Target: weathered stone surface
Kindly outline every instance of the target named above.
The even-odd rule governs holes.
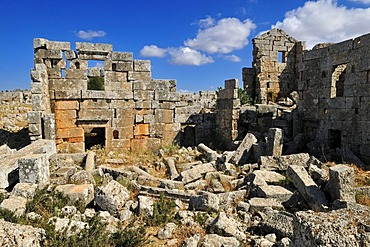
[[[95,185],[95,181],[93,176],[91,174],[84,170],[77,172],[74,174],[69,178],[71,183],[78,184],[91,184]]]
[[[181,179],[184,183],[185,184],[189,183],[201,178],[202,176],[208,172],[215,172],[216,170],[212,164],[210,163],[204,163],[206,164],[201,164],[194,166],[190,169],[183,171],[180,173],[181,177]]]
[[[171,223],[167,223],[163,229],[159,230],[157,234],[158,238],[163,240],[164,239],[171,239],[173,237],[172,235],[174,231],[177,227],[178,226],[174,223],[170,222]]]
[[[45,230],[40,228],[35,228],[31,226],[12,223],[0,219],[0,246],[17,246],[28,247],[43,246],[45,238]]]
[[[13,212],[16,216],[20,216],[24,214],[26,210],[26,207],[27,199],[23,197],[19,196],[11,196],[8,198],[3,200],[1,204],[0,203],[0,208],[9,210],[9,211]]]
[[[303,166],[292,165],[287,168],[287,175],[291,180],[294,185],[300,193],[305,199],[308,204],[313,210],[318,211],[323,211],[327,210],[328,202],[324,194],[318,187]]]
[[[240,246],[240,242],[234,237],[225,237],[215,234],[206,234],[201,241],[201,246],[208,247],[236,247]]]
[[[337,165],[329,168],[330,179],[329,180],[329,188],[330,186],[329,192],[333,201],[336,200],[341,200],[351,202],[355,202],[355,193],[354,189],[355,185],[354,178],[354,169],[351,167],[344,165]]]
[[[258,177],[264,180],[265,182],[270,183],[278,183],[283,181],[287,178],[285,176],[281,175],[281,174],[274,171],[264,170],[256,170],[252,172]]]
[[[194,196],[190,197],[189,206],[190,210],[212,211],[216,211],[216,213],[219,209],[220,200],[218,196],[215,194],[208,192],[203,192],[202,195]]]
[[[270,207],[277,210],[284,210],[283,204],[274,198],[263,198],[253,197],[255,198],[251,198],[248,202],[250,205],[250,211],[252,214],[255,213],[259,211],[263,211],[265,208]]]
[[[166,164],[170,174],[170,177],[172,180],[177,178],[179,175],[179,174],[176,168],[175,159],[173,158],[169,158],[165,159]]]
[[[206,146],[205,144],[201,143],[197,146],[198,148],[198,150],[206,155],[207,161],[212,162],[210,161],[215,161],[219,156],[216,151],[213,150]]]
[[[126,200],[128,200],[130,195],[129,196],[129,191],[123,186],[114,180],[112,180],[106,185],[101,186],[96,189],[95,197],[95,201],[98,206],[104,210],[105,210],[111,213],[115,213],[124,207]]]
[[[14,187],[11,193],[14,196],[18,196],[23,197],[28,199],[32,199],[34,196],[38,187],[38,185],[37,184],[21,183],[17,183]]]
[[[80,185],[70,184],[67,184],[63,185],[59,185],[54,189],[58,191],[69,197],[70,199],[75,201],[80,200],[86,205],[90,203],[94,198],[94,188],[92,184],[84,184]]]
[[[278,157],[282,155],[283,143],[283,130],[279,128],[270,128],[268,132],[267,140],[266,155],[269,156]]]
[[[256,196],[264,198],[274,198],[278,200],[279,201],[283,202],[287,200],[291,197],[293,193],[290,191],[281,186],[269,185],[264,185],[262,186],[257,186],[256,191]]]
[[[293,224],[294,218],[295,220],[294,215],[291,214],[283,211],[278,211],[269,209],[259,213],[262,219],[260,225],[259,225],[263,231],[271,233],[275,233],[279,238],[287,237],[291,238],[293,234],[294,230],[294,226]]]
[[[307,167],[311,164],[316,164],[314,165],[320,164],[317,166],[321,167],[321,162],[319,161],[315,158],[306,153],[302,153],[300,154],[296,154],[280,156],[281,157],[266,156],[262,156],[261,159],[260,169],[263,170],[272,170],[285,171],[288,167],[290,165],[297,165],[305,167]]]
[[[146,217],[149,217],[153,215],[153,207],[154,201],[151,197],[143,196],[138,196],[138,211],[139,215],[142,215]]]
[[[247,133],[243,140],[238,147],[230,160],[230,162],[238,165],[242,165],[246,163],[250,155],[250,151],[253,145],[253,144],[257,143],[257,139],[256,138],[253,134],[249,133]]]
[[[19,170],[19,179],[21,183],[36,183],[42,185],[47,185],[50,181],[49,161],[47,156],[44,154],[31,154],[21,158],[18,160]]]
[[[212,233],[216,233],[223,236],[228,237],[234,237],[240,241],[242,241],[242,242],[246,240],[246,236],[244,232],[246,230],[244,226],[238,221],[231,217],[229,217],[223,212],[222,212],[218,214],[218,215],[211,224],[210,227],[210,232]]]
[[[309,246],[367,246],[370,244],[369,233],[369,229],[370,223],[368,215],[370,213],[368,209],[357,210],[343,209],[336,210],[326,213],[321,212],[303,211],[296,213],[296,219],[294,222],[294,230],[292,240],[292,245],[300,247]]]

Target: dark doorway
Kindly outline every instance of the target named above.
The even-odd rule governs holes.
[[[86,128],[84,129],[85,133],[84,132],[85,140],[85,149],[87,150],[96,145],[100,145],[98,146],[103,147],[105,146],[105,128],[99,127],[95,127],[93,128]]]
[[[329,147],[333,149],[337,148],[341,148],[341,141],[342,137],[341,130],[329,129]]]

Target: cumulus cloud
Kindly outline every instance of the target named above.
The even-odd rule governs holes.
[[[82,39],[86,39],[88,40],[98,37],[103,37],[107,34],[105,33],[107,32],[99,30],[97,31],[90,30],[86,31],[80,30],[77,32],[77,36]]]
[[[166,49],[160,48],[158,46],[154,45],[145,45],[140,51],[140,55],[144,57],[164,57],[166,54]]]
[[[284,20],[273,25],[274,28],[279,28],[285,30],[286,32],[299,40],[307,41],[307,47],[311,49],[315,44],[325,42],[337,42],[355,37],[370,32],[370,25],[367,24],[370,22],[370,8],[348,8],[345,6],[339,6],[336,0],[320,0],[316,1],[308,1],[303,6],[286,13]],[[367,0],[360,0],[363,2],[370,2]]]
[[[236,18],[225,18],[220,20],[216,22],[213,18],[207,17],[207,18],[199,21],[200,27],[196,37],[192,39],[189,39],[184,42],[185,46],[187,46],[193,49],[200,50],[212,54],[216,53],[220,53],[224,54],[229,53],[237,49],[241,49],[248,44],[248,38],[252,30],[256,28],[256,26],[252,21],[248,19],[241,21]]]
[[[350,0],[350,1],[358,3],[366,4],[370,4],[370,0]]]
[[[241,60],[241,58],[235,55],[226,55],[228,56],[224,56],[224,59],[234,62],[240,62]]]
[[[180,47],[178,48],[170,48],[169,47],[168,52],[170,56],[170,61],[172,64],[181,65],[194,65],[198,66],[210,63],[213,63],[214,61],[211,57],[201,53],[201,52],[195,50],[188,47]]]

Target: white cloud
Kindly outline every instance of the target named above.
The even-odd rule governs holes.
[[[229,56],[224,56],[223,58],[230,61],[235,62],[241,62],[241,58],[235,55],[227,55]]]
[[[144,57],[164,57],[166,54],[166,49],[160,48],[158,46],[154,45],[149,45],[151,46],[145,45],[140,51],[140,55]]]
[[[107,34],[106,33],[105,31],[99,31],[101,30],[96,31],[90,30],[86,31],[80,30],[77,32],[77,36],[82,39],[88,39],[86,40],[92,39],[98,37],[103,37]]]
[[[252,30],[256,28],[256,26],[251,20],[247,19],[242,22],[236,18],[225,18],[220,20],[216,23],[212,18],[208,17],[199,22],[201,29],[198,30],[197,36],[193,39],[189,39],[184,42],[185,45],[193,49],[200,50],[211,54],[216,53],[220,53],[224,54],[229,53],[237,49],[241,49],[248,44],[248,38]]]
[[[370,0],[350,0],[350,1],[358,3],[366,4],[370,4]]]
[[[318,43],[327,42],[337,42],[352,38],[370,32],[370,8],[348,8],[344,6],[339,6],[336,0],[320,0],[316,1],[307,1],[303,6],[288,12],[285,14],[285,18],[282,22],[278,22],[272,27],[283,29],[298,40],[307,41],[307,47],[310,48]],[[370,2],[367,0],[362,0],[362,2]]]
[[[214,62],[214,60],[210,57],[203,54],[198,51],[192,49],[188,47],[180,47],[178,48],[170,48],[169,47],[168,52],[170,56],[170,61],[172,64],[181,65],[194,65],[198,66]]]

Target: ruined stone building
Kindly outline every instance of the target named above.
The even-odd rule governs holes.
[[[238,108],[237,89],[237,81],[231,80],[226,82],[227,88],[219,92],[218,109],[226,117],[216,120],[215,108],[217,96],[215,92],[202,91],[197,94],[185,94],[176,92],[176,80],[159,80],[151,78],[151,65],[149,60],[135,60],[131,52],[114,52],[110,44],[76,43],[76,51],[72,50],[69,42],[55,42],[44,39],[34,39],[34,67],[31,71],[32,82],[31,84],[33,111],[28,113],[29,128],[31,140],[44,139],[55,139],[59,152],[81,152],[97,144],[112,149],[124,148],[133,150],[139,148],[154,147],[175,141],[188,146],[209,140],[216,132],[217,121],[225,139],[235,139],[237,135],[237,111],[233,114],[232,107]],[[102,65],[97,68],[96,61]]]
[[[243,68],[243,78],[244,86],[251,97],[259,98],[263,104],[286,96],[293,91],[299,92],[299,107],[293,112],[294,118],[293,135],[303,133],[315,141],[320,148],[333,148],[350,149],[364,161],[370,162],[370,120],[368,110],[370,99],[370,34],[365,35],[335,44],[318,44],[311,50],[306,50],[303,42],[294,39],[281,30],[274,29],[253,39],[253,68]]]

